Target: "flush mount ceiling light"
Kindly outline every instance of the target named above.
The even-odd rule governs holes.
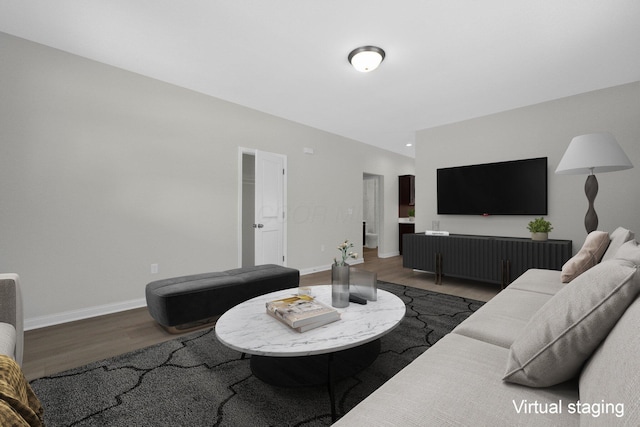
[[[375,70],[383,60],[385,56],[385,52],[381,48],[373,46],[365,46],[354,49],[348,56],[349,61],[355,69],[361,72],[369,72]]]

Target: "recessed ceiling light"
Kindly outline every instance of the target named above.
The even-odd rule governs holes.
[[[373,46],[365,46],[354,49],[348,56],[349,61],[355,69],[361,72],[369,72],[375,70],[383,60],[385,56],[385,52],[381,48]]]
[[[411,143],[406,143],[406,147],[410,147],[414,145]]]

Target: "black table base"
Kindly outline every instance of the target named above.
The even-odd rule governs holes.
[[[302,387],[327,385],[331,402],[332,419],[336,421],[334,386],[336,382],[356,374],[371,365],[377,357],[380,351],[380,339],[359,346],[332,353],[308,356],[290,357],[284,357],[252,356],[250,362],[251,370],[256,377],[269,384],[281,387]]]

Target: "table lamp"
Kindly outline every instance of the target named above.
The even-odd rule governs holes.
[[[589,174],[585,184],[585,192],[589,205],[585,218],[585,226],[587,233],[596,230],[598,225],[598,218],[594,206],[594,201],[598,191],[598,184],[595,173],[611,172],[633,168],[632,164],[627,156],[617,142],[614,136],[607,132],[602,132],[577,136],[572,139],[555,172],[557,174]]]

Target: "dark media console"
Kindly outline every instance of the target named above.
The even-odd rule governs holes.
[[[442,276],[449,276],[499,284],[504,288],[528,269],[533,268],[560,270],[565,262],[572,256],[572,240],[562,240],[534,241],[530,239],[522,238],[464,235],[435,236],[418,233],[403,235],[403,267],[432,272],[436,274],[436,283],[442,283]]]

